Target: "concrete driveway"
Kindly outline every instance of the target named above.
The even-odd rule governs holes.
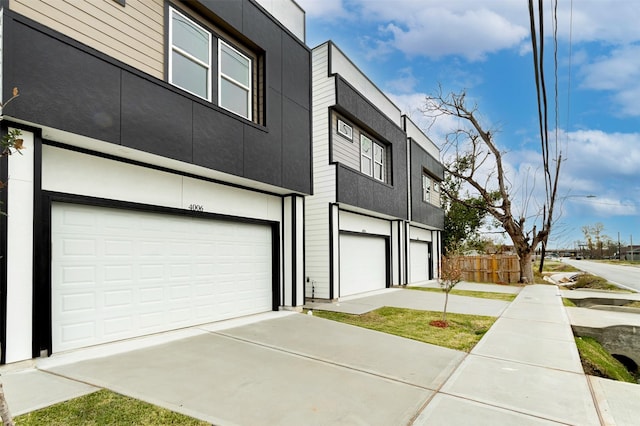
[[[41,370],[96,386],[106,388],[217,424],[232,425],[268,424],[273,425],[374,425],[407,424],[414,418],[465,357],[465,353],[301,314],[273,312],[270,319],[238,327],[223,329],[201,327],[190,337],[118,354],[65,364],[63,358],[51,360],[40,365]]]

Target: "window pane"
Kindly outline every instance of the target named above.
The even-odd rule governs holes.
[[[221,77],[220,98],[220,105],[225,108],[238,114],[248,119],[249,117],[248,91],[233,83]]]
[[[372,141],[365,136],[361,134],[361,151],[362,155],[371,158],[371,147]]]
[[[383,168],[381,164],[377,163],[374,166],[374,177],[377,179],[382,181],[383,179]]]
[[[428,202],[430,202],[430,198],[431,180],[428,176],[423,175],[422,177],[423,185],[423,201]]]
[[[246,58],[224,44],[221,44],[221,71],[230,78],[247,87],[249,86],[250,76],[250,61]]]
[[[174,12],[173,15],[172,40],[172,44],[176,46],[205,63],[209,63],[209,55],[210,51],[209,42],[209,34],[196,26],[180,15]]]
[[[174,51],[172,54],[172,83],[180,87],[204,98],[208,98],[208,73],[207,68],[203,67],[180,54]]]
[[[371,159],[368,159],[362,156],[361,161],[361,172],[370,176],[372,175]]]
[[[383,153],[383,149],[380,145],[376,144],[374,144],[374,158],[376,162],[382,163]]]

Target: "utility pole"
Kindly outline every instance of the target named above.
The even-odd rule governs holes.
[[[618,256],[617,257],[620,262],[621,259],[621,248],[620,237],[620,233],[618,230],[618,248],[617,252]]]

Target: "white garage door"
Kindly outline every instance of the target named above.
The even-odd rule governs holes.
[[[421,281],[425,281],[429,279],[429,244],[426,242],[412,240],[410,243],[410,272],[409,283],[416,283]]]
[[[268,225],[240,223],[63,203],[55,203],[52,208],[52,350],[56,352],[256,313],[272,310],[272,253],[271,230]]]
[[[379,237],[344,234],[340,234],[340,297],[386,288],[386,246],[384,238]]]

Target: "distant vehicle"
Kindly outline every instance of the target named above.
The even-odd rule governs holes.
[[[545,256],[549,258],[550,259],[558,259],[561,257],[556,253],[550,253]]]
[[[582,256],[580,255],[576,255],[575,259],[577,260],[581,260],[582,258]]]

